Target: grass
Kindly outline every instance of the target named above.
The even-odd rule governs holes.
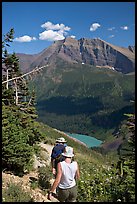
[[[22,185],[20,183],[16,184],[11,182],[9,184],[8,182],[7,188],[3,189],[2,194],[2,201],[5,202],[32,202],[34,201],[33,198],[32,199],[29,192],[25,192],[22,188]]]

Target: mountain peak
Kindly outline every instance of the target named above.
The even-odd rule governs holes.
[[[65,38],[64,42],[71,42],[69,43],[77,42],[77,40],[76,39],[71,37],[66,37],[68,38]]]
[[[92,65],[100,67],[104,67],[106,66],[114,69],[121,72],[125,73],[134,72],[135,70],[135,58],[134,47],[129,46],[128,48],[123,48],[109,43],[99,38],[90,39],[86,38],[82,38],[78,40],[74,38],[71,37],[67,37],[67,38],[57,41],[50,46],[38,55],[37,59],[33,61],[33,63],[29,67],[42,66],[48,63],[48,64],[52,64],[52,66],[56,66],[57,61],[60,59],[67,62],[72,63],[76,63]],[[25,59],[24,62],[25,64]]]

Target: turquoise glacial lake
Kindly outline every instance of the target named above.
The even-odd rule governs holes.
[[[101,146],[99,145],[103,142],[102,141],[95,138],[94,137],[81,134],[77,134],[65,132],[67,135],[76,139],[79,140],[87,145],[87,147],[90,147],[88,148],[92,147],[96,147]]]

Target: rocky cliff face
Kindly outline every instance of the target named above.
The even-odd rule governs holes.
[[[135,48],[134,46],[130,46],[126,48],[115,46],[100,39],[90,39],[82,38],[78,40],[77,40],[73,38],[66,38],[66,39],[54,42],[51,46],[44,50],[40,53],[36,55],[26,56],[25,54],[22,58],[22,55],[18,54],[20,61],[21,68],[24,70],[26,61],[29,69],[33,69],[37,66],[42,66],[46,64],[51,64],[55,66],[57,61],[59,58],[70,63],[79,63],[92,65],[99,66],[106,66],[120,72],[127,73],[135,71]]]

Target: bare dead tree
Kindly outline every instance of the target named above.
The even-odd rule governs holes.
[[[9,82],[13,81],[14,85],[15,93],[15,104],[18,105],[18,97],[19,99],[18,95],[18,91],[17,80],[22,79],[23,81],[25,77],[28,76],[32,79],[32,77],[36,75],[37,73],[41,73],[39,72],[44,68],[48,66],[49,65],[46,65],[38,68],[37,67],[31,71],[24,74],[20,76],[14,77],[10,79],[8,77],[8,68],[7,71],[7,80],[2,82],[2,84],[5,84],[6,82],[6,89],[8,89]],[[31,98],[28,104],[28,106],[31,102]]]
[[[9,79],[7,79],[7,80],[2,82],[2,84],[4,84],[10,81],[12,81],[16,79],[17,80],[23,78],[28,75],[30,75],[30,76],[34,74],[35,73],[36,73],[42,69],[48,66],[49,65],[46,65],[38,68],[36,68],[33,70],[20,76]]]

